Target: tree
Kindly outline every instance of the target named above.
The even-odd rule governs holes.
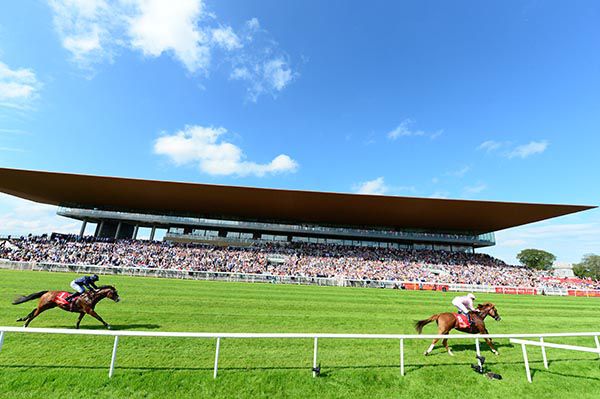
[[[556,259],[556,256],[551,253],[542,250],[536,249],[525,249],[517,254],[517,258],[520,263],[530,268],[541,270],[546,270],[550,269],[553,263]]]
[[[582,278],[591,278],[596,280],[600,280],[600,255],[590,254],[585,254],[580,263],[573,265],[573,271],[576,276]]]

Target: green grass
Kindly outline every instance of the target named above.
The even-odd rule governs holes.
[[[73,336],[7,333],[0,357],[0,398],[60,398],[93,396],[98,398],[151,397],[298,397],[443,398],[466,397],[502,398],[521,397],[554,398],[566,395],[591,398],[600,396],[600,361],[595,354],[549,349],[550,369],[544,370],[539,349],[529,348],[534,382],[530,384],[526,381],[520,345],[514,347],[506,340],[498,340],[499,357],[493,356],[484,343],[482,349],[490,369],[504,377],[502,381],[491,381],[473,372],[469,365],[474,362],[474,341],[450,341],[456,357],[450,357],[438,346],[429,358],[421,355],[430,342],[422,340],[405,342],[406,376],[399,376],[399,342],[379,340],[319,340],[319,358],[323,375],[319,378],[311,378],[312,340],[222,339],[218,379],[212,379],[215,339],[153,338],[124,337],[120,339],[116,373],[112,379],[107,377],[112,345],[111,337]],[[117,286],[122,302],[103,301],[96,307],[101,316],[116,328],[157,331],[238,332],[413,333],[413,321],[452,309],[450,302],[454,294],[350,288],[233,283],[103,276],[100,282]],[[478,300],[495,302],[503,321],[487,320],[490,333],[578,332],[599,330],[600,302],[593,298],[566,298],[480,294]],[[0,325],[17,327],[16,319],[28,313],[37,301],[14,306],[9,303],[17,295],[48,289],[66,289],[73,274],[0,270]],[[33,321],[31,327],[73,328],[77,316],[53,308]],[[594,347],[594,338],[563,338],[550,341]],[[85,316],[81,328],[102,328],[98,321]],[[436,333],[435,325],[428,325],[423,332]]]

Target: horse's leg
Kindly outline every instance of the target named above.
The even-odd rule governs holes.
[[[491,339],[489,338],[485,338],[485,341],[495,355],[499,355],[499,353],[495,348]],[[485,328],[483,333],[488,334],[489,334],[488,330],[486,329]]]
[[[89,315],[95,318],[99,321],[108,329],[110,329],[111,328],[109,324],[104,321],[94,310],[90,308],[85,310]]]
[[[39,306],[34,311],[32,315],[28,317],[25,323],[24,327],[28,327],[28,326],[33,319],[43,312],[56,306],[57,305],[52,302],[48,302],[44,304]]]
[[[448,343],[448,339],[446,338],[444,338],[442,342],[446,349],[448,354],[451,356],[455,356],[454,355],[452,352],[451,348],[449,348]],[[446,333],[443,334],[447,334],[447,331]]]
[[[80,312],[76,325],[76,329],[79,329],[80,325],[80,323],[82,319],[85,315],[85,313],[84,312]]]
[[[433,349],[435,345],[439,340],[440,339],[434,339],[429,347],[424,353],[425,356],[429,355]]]
[[[437,321],[438,325],[438,334],[442,334],[442,331],[446,330],[443,322],[443,318],[442,320],[440,316]],[[439,340],[440,339],[434,339],[429,347],[424,353],[425,356],[429,355],[432,351],[435,345]]]
[[[16,320],[18,322],[25,321],[31,317],[32,317],[35,312],[37,309],[38,308],[34,308],[27,316],[23,317],[20,318]]]

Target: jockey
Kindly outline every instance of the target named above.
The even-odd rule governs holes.
[[[458,309],[458,313],[467,315],[470,324],[471,323],[471,319],[468,311],[473,311],[477,312],[478,310],[474,308],[473,304],[473,300],[475,300],[475,297],[473,293],[470,293],[465,296],[457,296],[452,300],[452,304]]]
[[[86,288],[89,290],[94,290],[98,288],[94,283],[100,279],[96,274],[94,274],[90,276],[84,276],[73,280],[70,285],[76,292],[65,299],[70,302],[76,298],[84,292],[85,292]]]

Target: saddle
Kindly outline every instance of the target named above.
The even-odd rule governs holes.
[[[469,322],[468,316],[464,314],[453,313],[458,323],[458,326],[459,328],[468,329],[472,326],[471,325]]]
[[[70,305],[70,302],[66,299],[71,295],[69,292],[63,291],[56,296],[56,302],[60,305]]]

